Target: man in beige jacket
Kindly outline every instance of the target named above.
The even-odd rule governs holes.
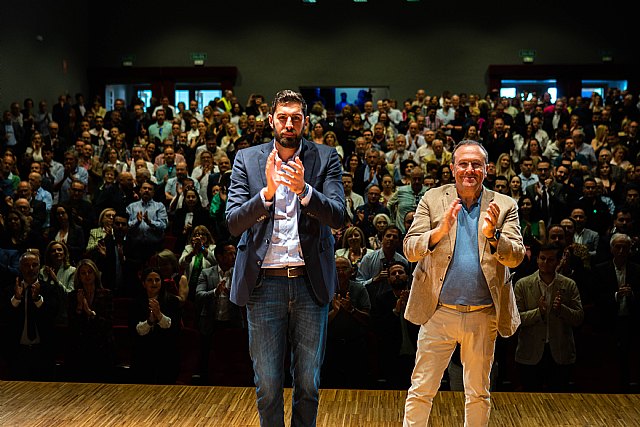
[[[490,412],[490,374],[497,334],[509,336],[516,332],[520,322],[509,271],[522,261],[525,251],[520,230],[516,204],[514,200],[483,187],[483,182],[487,172],[488,156],[484,147],[477,142],[464,140],[454,149],[451,167],[456,183],[429,190],[420,201],[412,224],[404,240],[404,252],[409,262],[417,262],[405,315],[406,319],[420,326],[416,362],[405,406],[404,426],[427,426],[433,399],[438,390],[443,373],[457,344],[461,346],[461,360],[464,366],[465,406],[465,426],[487,426]]]

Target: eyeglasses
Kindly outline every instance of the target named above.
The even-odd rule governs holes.
[[[473,170],[480,170],[485,167],[485,164],[480,162],[458,162],[460,163],[456,163],[456,167],[462,170],[466,170],[470,166],[471,166]]]

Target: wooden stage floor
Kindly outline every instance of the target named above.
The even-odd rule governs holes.
[[[259,425],[253,388],[228,387],[172,386],[58,383],[0,382],[0,427],[47,426],[85,426],[90,427],[113,426],[221,426],[230,427]],[[555,394],[493,393],[490,426],[518,427],[563,426],[640,426],[640,395],[604,394]],[[401,426],[405,391],[349,390],[322,389],[321,394],[318,421],[318,426],[330,427],[345,426]],[[430,426],[463,426],[463,394],[458,392],[439,392],[433,409]],[[285,389],[286,402],[290,402],[291,390]],[[290,406],[285,415],[290,417]]]

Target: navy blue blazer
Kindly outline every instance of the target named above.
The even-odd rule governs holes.
[[[298,230],[305,263],[314,294],[319,303],[327,304],[333,297],[337,283],[334,254],[334,239],[330,228],[341,228],[345,219],[345,198],[341,179],[342,171],[338,154],[334,148],[317,144],[303,139],[300,156],[305,169],[305,182],[313,187],[312,195],[307,206],[300,205],[298,223]],[[226,210],[226,217],[230,233],[234,236],[242,235],[238,244],[237,253],[231,291],[231,301],[240,306],[245,306],[252,291],[260,279],[260,272],[273,232],[273,206],[266,210],[260,196],[260,190],[266,186],[265,168],[267,159],[275,143],[271,141],[267,143],[239,150],[236,155],[233,166]]]

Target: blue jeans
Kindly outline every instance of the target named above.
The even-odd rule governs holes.
[[[247,306],[247,311],[249,338],[249,347],[253,365],[258,407],[261,426],[271,427],[284,426],[284,400],[283,396],[285,356],[288,338],[291,346],[291,373],[293,380],[293,393],[291,426],[315,426],[319,399],[320,372],[324,356],[328,316],[328,304],[319,305],[313,296],[310,282],[305,276],[291,279],[284,277],[264,277],[251,294]]]

